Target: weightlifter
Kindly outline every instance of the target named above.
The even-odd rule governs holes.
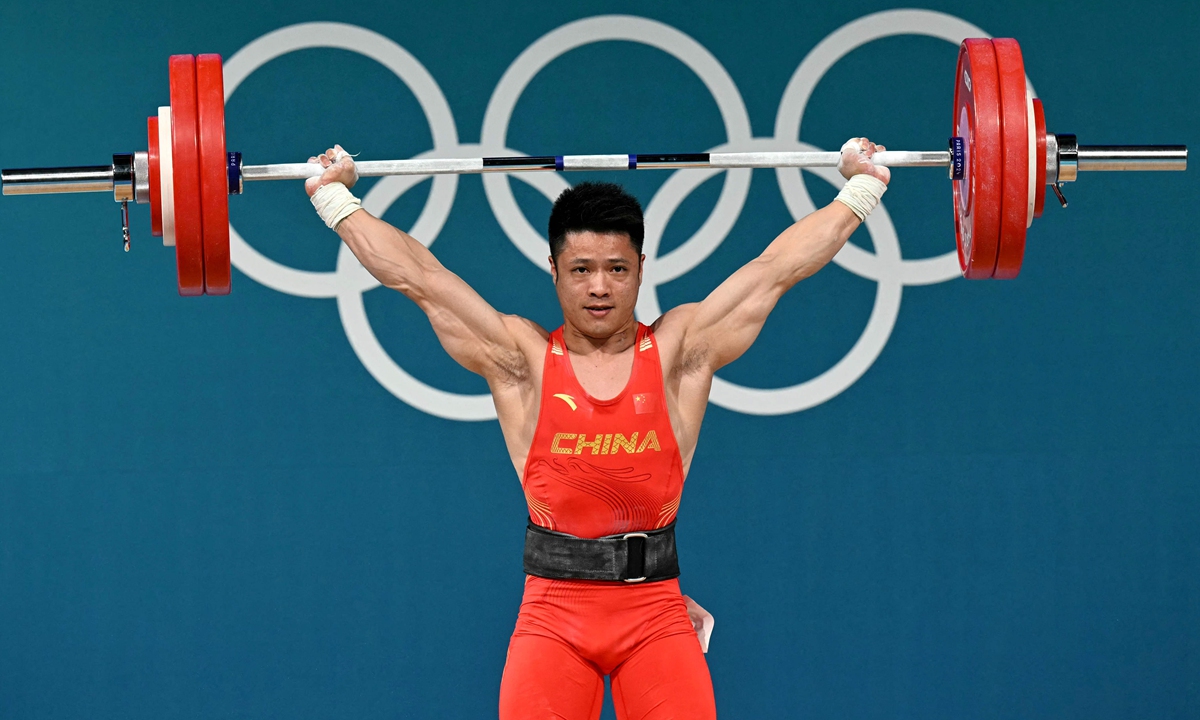
[[[583,183],[560,194],[549,218],[549,267],[563,315],[563,326],[551,332],[519,316],[501,314],[408,234],[365,212],[350,190],[358,179],[354,161],[338,146],[308,160],[327,169],[304,185],[318,213],[381,283],[410,297],[427,315],[440,342],[454,360],[487,380],[511,459],[528,502],[524,594],[500,689],[500,718],[599,718],[605,675],[609,675],[618,718],[715,718],[713,688],[697,634],[679,587],[673,528],[683,486],[692,460],[715,371],[741,356],[751,346],[781,295],[828,263],[880,200],[891,174],[870,160],[883,147],[856,137],[842,147],[839,170],[849,180],[833,202],[784,230],[761,255],[735,272],[702,301],[675,307],[647,327],[633,318],[643,271],[643,215],[638,201],[614,184]]]

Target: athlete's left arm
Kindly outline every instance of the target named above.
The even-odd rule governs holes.
[[[805,217],[788,228],[771,242],[761,255],[738,270],[698,304],[679,308],[680,359],[687,368],[714,371],[738,358],[752,345],[779,299],[798,282],[813,275],[831,260],[861,223],[859,216],[840,200],[835,200],[827,206]],[[879,147],[863,138],[860,152],[844,148],[840,170],[848,178],[858,174],[870,174],[885,183],[891,178],[887,168],[874,166],[870,158]],[[670,318],[663,316],[664,324],[673,324]]]

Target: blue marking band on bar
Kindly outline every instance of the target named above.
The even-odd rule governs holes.
[[[628,155],[628,169],[633,170],[637,168],[637,155],[633,154]]]
[[[560,172],[564,170],[563,156],[555,156],[555,169]]]
[[[227,170],[228,194],[233,195],[237,195],[242,193],[242,182],[241,173],[242,157],[240,152],[227,152]]]
[[[965,154],[966,152],[965,139],[961,137],[951,137],[949,143],[952,160],[950,168],[950,175],[953,180],[963,180],[965,172]]]

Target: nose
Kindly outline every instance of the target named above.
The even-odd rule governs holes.
[[[592,275],[589,282],[588,291],[590,297],[599,299],[608,297],[610,293],[610,285],[609,280],[604,273],[597,273]]]

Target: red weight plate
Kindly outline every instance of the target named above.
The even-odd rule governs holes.
[[[1047,191],[1046,175],[1047,163],[1047,152],[1045,122],[1043,105],[1039,99],[1033,99],[1033,103],[1036,128],[1036,170],[1035,201],[1034,218],[1041,217],[1044,209],[1044,204]]]
[[[161,184],[160,174],[159,137],[158,118],[154,116],[148,118],[148,153],[149,177],[151,224],[151,234],[155,237],[162,237],[163,232],[162,225]]]
[[[954,105],[953,134],[965,140],[964,179],[953,182],[956,232],[960,264],[964,277],[973,279],[990,277],[994,271],[999,235],[1003,168],[999,86],[994,48],[988,39],[965,39],[961,45],[958,60]]]
[[[205,278],[205,292],[209,295],[228,295],[231,290],[231,271],[228,202],[228,182],[224,116],[224,94],[221,56],[213,54],[204,54],[196,57],[196,77],[198,117],[198,133]]]
[[[175,55],[170,58],[170,94],[172,114],[172,150],[177,269],[180,295],[187,296],[203,295],[204,290],[204,251],[203,247],[200,178],[197,138],[197,109],[195,59],[190,55]]]
[[[1000,83],[1003,148],[1003,162],[1002,205],[999,247],[993,277],[999,279],[1012,279],[1018,275],[1023,259],[1029,215],[1030,167],[1031,162],[1027,84],[1022,55],[1017,41],[1009,38],[992,39],[995,52]]]

